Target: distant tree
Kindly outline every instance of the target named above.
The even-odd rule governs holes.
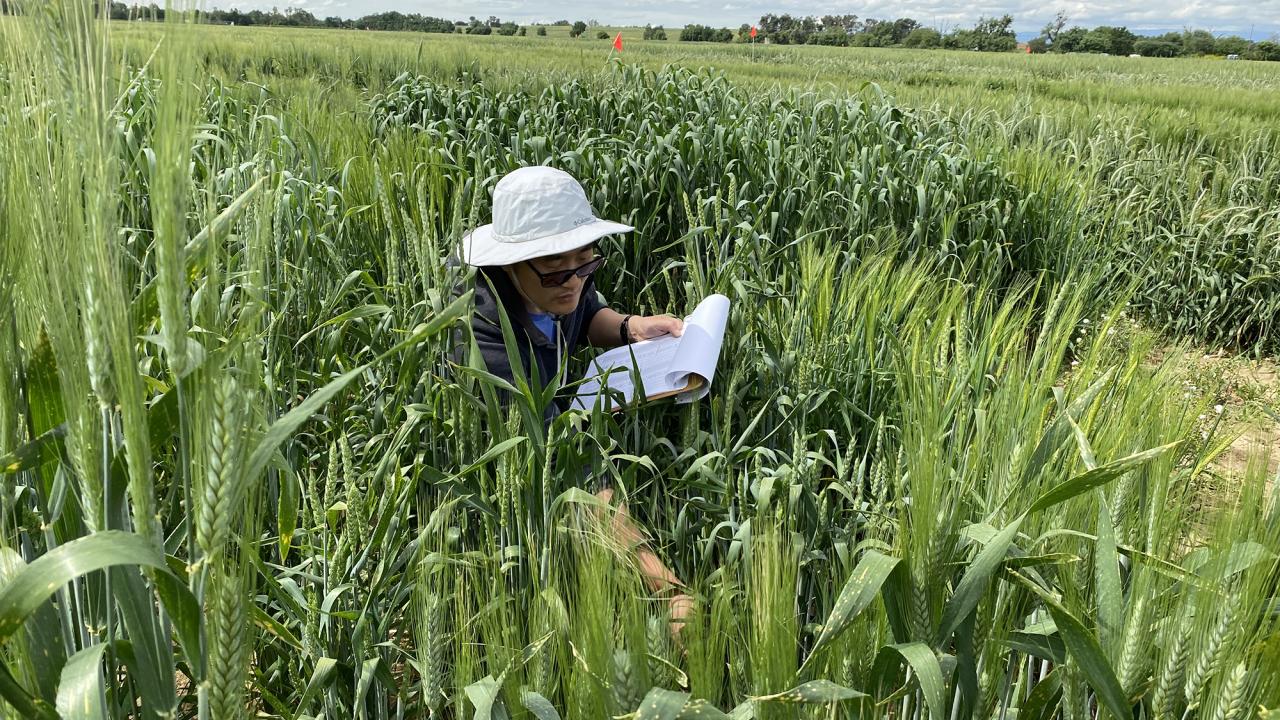
[[[596,39],[608,39],[610,36],[608,32],[603,30],[599,30],[596,34]]]
[[[830,27],[809,35],[807,39],[810,44],[829,46],[846,46],[850,44],[850,36],[842,27]]]
[[[643,32],[643,40],[656,40],[663,41],[667,40],[667,35],[662,25],[652,26],[646,25],[646,26]]]
[[[1138,38],[1125,27],[1098,26],[1089,31],[1082,41],[1080,51],[1125,56],[1134,53],[1134,44]]]
[[[572,38],[576,38],[582,35],[587,30],[587,24],[582,21],[575,21],[570,29],[569,36]]]
[[[465,31],[466,34],[475,35],[491,35],[494,29],[486,24],[469,25]]]
[[[690,24],[684,27],[679,36],[680,41],[729,42],[733,40],[733,32],[727,28],[717,29],[706,25]]]
[[[1016,36],[1011,27],[1014,18],[1007,14],[999,18],[981,18],[973,31],[980,41],[979,47],[982,51],[993,52],[1008,52],[1016,49],[1017,43]]]
[[[1204,30],[1188,30],[1183,33],[1183,54],[1192,56],[1213,54],[1215,49],[1215,39],[1212,34]]]
[[[527,33],[527,28],[524,26],[520,26],[518,30],[517,35],[521,37],[525,37]]]
[[[931,49],[940,48],[942,45],[942,35],[937,29],[921,27],[914,30],[904,39],[903,45],[908,48]]]
[[[788,14],[778,15],[768,14],[760,17],[759,28],[759,34],[771,42],[782,44],[804,44],[808,42],[810,36],[819,31],[819,23],[813,16],[793,17]]]
[[[562,19],[561,20],[557,20],[552,23],[553,26],[570,26],[570,21]]]
[[[910,34],[921,26],[916,20],[909,18],[901,18],[891,21],[885,21],[869,18],[859,24],[859,29],[850,38],[850,45],[861,47],[886,47],[902,45]]]
[[[595,19],[589,19],[587,22],[588,26],[592,28],[599,27],[601,23]]]
[[[513,22],[506,22],[498,26],[495,30],[498,35],[507,36],[514,36],[523,29],[517,24]]]
[[[1182,44],[1151,38],[1143,38],[1135,42],[1134,47],[1134,52],[1145,57],[1176,57],[1181,54]]]
[[[1280,42],[1274,41],[1262,41],[1254,44],[1247,52],[1245,57],[1251,60],[1270,61],[1280,61]]]
[[[536,31],[537,36],[546,36],[547,34],[546,27],[542,26],[539,26]]]
[[[1059,36],[1063,31],[1068,23],[1069,19],[1065,11],[1060,10],[1056,15],[1054,19],[1047,24],[1042,30],[1042,34],[1050,46],[1055,44]]]
[[[1229,55],[1243,55],[1250,47],[1251,43],[1246,39],[1236,36],[1229,36],[1216,39],[1214,52],[1218,55],[1228,56]]]
[[[1027,46],[1030,53],[1035,54],[1043,54],[1049,52],[1050,46],[1047,36],[1042,35],[1028,41]]]
[[[1060,53],[1078,52],[1085,38],[1088,34],[1088,29],[1077,26],[1067,30],[1060,32],[1052,44],[1051,49],[1053,52]]]
[[[1008,52],[1014,50],[1017,46],[1016,36],[1011,28],[1013,18],[1007,14],[998,18],[981,18],[972,30],[957,29],[944,38],[944,45],[949,48],[977,50],[987,52]]]
[[[843,14],[841,15],[825,15],[821,17],[820,22],[823,31],[833,30],[838,29],[850,35],[860,31],[863,27],[856,14]]]

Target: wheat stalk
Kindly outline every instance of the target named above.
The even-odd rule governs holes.
[[[227,374],[222,380],[214,383],[211,395],[209,432],[207,438],[208,455],[206,472],[196,519],[196,543],[206,558],[215,558],[227,540],[244,490],[244,479],[240,470],[241,436],[241,400],[237,383],[232,375]]]
[[[246,602],[241,579],[232,573],[221,571],[210,574],[209,595],[207,613],[207,678],[201,683],[204,690],[203,704],[207,707],[210,717],[230,720],[245,717],[245,682],[249,658],[251,625],[248,621]]]

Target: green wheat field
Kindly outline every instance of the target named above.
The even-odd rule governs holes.
[[[610,57],[610,40],[218,27],[97,21],[87,0],[49,0],[0,19],[0,541],[0,718],[365,718],[1075,720],[1280,718],[1280,505],[1274,484],[1279,392],[1271,380],[1243,383],[1231,367],[1271,368],[1280,352],[1280,63],[642,42]],[[465,230],[488,221],[491,186],[507,171],[533,163],[558,166],[581,180],[598,215],[636,225],[635,234],[603,240],[602,290],[628,312],[685,314],[713,291],[734,300],[714,389],[692,406],[654,403],[615,415],[568,413],[545,426],[542,411],[558,388],[499,380],[468,353],[469,269],[450,261]],[[607,477],[695,601],[693,616],[673,637],[666,599],[649,593],[591,489]]]

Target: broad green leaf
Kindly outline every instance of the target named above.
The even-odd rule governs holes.
[[[758,703],[767,703],[771,702],[784,703],[825,704],[866,697],[866,694],[837,684],[827,680],[821,679],[807,682],[783,692],[769,695],[752,697]]]
[[[327,657],[319,657],[311,677],[297,706],[298,715],[295,715],[295,720],[301,717],[302,712],[306,710],[311,700],[333,680],[337,664],[335,659]]]
[[[677,720],[729,720],[729,716],[724,713],[717,707],[703,698],[694,698],[687,701],[677,717]]]
[[[278,481],[279,493],[277,505],[277,519],[279,535],[279,547],[281,562],[285,562],[289,554],[292,539],[297,527],[301,488],[301,481],[294,472],[283,472],[278,474]]]
[[[1005,641],[1009,647],[1023,653],[1059,664],[1066,661],[1066,648],[1061,638],[1054,634],[1045,634],[1018,632],[1011,632]]]
[[[175,663],[172,640],[157,611],[155,596],[147,585],[140,568],[128,566],[116,566],[107,569],[119,618],[132,644],[133,658],[125,662],[130,668],[130,675],[142,703],[141,710],[143,715],[165,716],[174,713],[177,701],[173,670]],[[156,577],[171,577],[168,572],[152,572]]]
[[[565,504],[579,504],[594,507],[604,508],[609,506],[604,501],[595,495],[579,488],[568,488],[553,500],[549,513],[553,515]]]
[[[508,715],[498,696],[501,686],[498,680],[489,675],[465,687],[464,691],[475,709],[473,720],[506,720]]]
[[[1100,489],[1097,493],[1098,508],[1097,519],[1098,529],[1097,540],[1094,545],[1095,592],[1098,616],[1098,634],[1101,647],[1115,660],[1124,619],[1123,597],[1114,527],[1104,494]]]
[[[33,440],[22,445],[10,453],[0,457],[0,475],[14,474],[21,471],[35,468],[55,458],[54,444],[66,435],[66,424],[63,423],[45,432]]]
[[[9,671],[7,663],[0,661],[0,697],[17,711],[19,717],[32,720],[60,720],[59,714],[53,706],[41,699],[33,696],[24,689],[19,684]]]
[[[17,572],[0,592],[0,640],[6,639],[22,626],[23,622],[44,602],[61,588],[75,578],[89,572],[117,565],[145,565],[168,571],[164,558],[150,541],[136,534],[111,530],[98,532],[72,541],[45,554]]]
[[[364,319],[369,317],[386,315],[392,312],[390,307],[377,304],[366,304],[349,310],[321,323],[300,336],[294,345],[295,349],[317,332],[326,327],[352,320]]]
[[[521,436],[507,439],[488,449],[482,456],[458,474],[464,476],[469,474],[498,458],[513,448],[523,443],[528,441],[528,438]]]
[[[1169,444],[1146,450],[1100,466],[1061,483],[1041,495],[1028,510],[1028,514],[1044,510],[1090,490],[1108,483],[1129,471],[1154,459],[1176,447],[1179,442]]]
[[[1067,415],[1066,419],[1075,438],[1079,455],[1086,470],[1094,470],[1097,466],[1096,457],[1091,445],[1084,432],[1073,418]]]
[[[200,627],[202,616],[199,604],[187,586],[177,577],[169,573],[155,573],[153,577],[156,592],[175,631],[177,638],[189,665],[197,681],[203,679],[203,657],[200,645]]]
[[[846,582],[824,624],[812,650],[800,670],[824,648],[836,639],[864,609],[870,605],[880,593],[881,586],[901,559],[881,554],[873,549],[864,554]]]
[[[1027,701],[1018,714],[1018,720],[1050,720],[1057,716],[1057,710],[1062,692],[1061,681],[1056,668],[1042,678],[1033,689]]]
[[[678,692],[656,687],[646,694],[635,714],[635,720],[676,720],[690,697],[689,693]]]
[[[62,671],[57,697],[57,709],[63,720],[108,720],[102,665],[102,660],[108,645],[103,643],[94,645],[77,652],[68,660]]]
[[[30,678],[35,684],[30,694],[47,702],[55,702],[59,672],[66,660],[61,631],[61,618],[52,603],[46,602],[24,624],[24,637],[28,648],[37,648],[37,651],[27,653],[27,660],[30,664]],[[26,564],[19,553],[11,548],[0,546],[0,587],[4,587]]]
[[[1067,413],[1061,413],[1044,433],[1023,470],[1019,486],[1027,486],[1033,483],[1035,477],[1067,438],[1071,430],[1066,418],[1075,418],[1081,415],[1111,380],[1114,370],[1109,370],[1098,379],[1067,407]]]
[[[970,564],[952,596],[946,603],[938,632],[935,639],[935,645],[941,646],[952,635],[963,620],[974,611],[989,585],[991,579],[1004,560],[1023,520],[1027,516],[1023,514],[994,536],[978,554]]]
[[[1118,720],[1131,717],[1131,706],[1110,664],[1093,634],[1051,594],[1042,589],[1035,583],[1014,571],[1010,571],[1010,575],[1044,602],[1053,618],[1066,645],[1069,657],[1075,661],[1074,665],[1084,676],[1086,681],[1094,689],[1100,704]]]
[[[888,679],[883,676],[887,668],[897,667],[897,663],[893,661],[890,652],[897,653],[912,669],[928,708],[930,720],[942,720],[950,710],[946,703],[944,675],[937,656],[927,644],[919,642],[883,646],[878,654],[875,665],[882,684]]]
[[[383,661],[380,657],[373,657],[365,660],[361,665],[361,671],[357,684],[355,705],[360,708],[366,704],[368,692],[372,686],[375,677],[383,673],[378,672]]]
[[[396,353],[444,330],[467,310],[473,291],[469,291],[454,301],[443,311],[429,322],[416,328],[412,336],[381,355],[371,363],[356,368],[337,377],[274,422],[260,440],[250,455],[244,471],[251,480],[259,477],[280,445],[353,380],[381,361]]]
[[[236,198],[206,226],[201,229],[184,247],[183,257],[188,258],[188,262],[192,262],[202,255],[205,244],[212,238],[217,239],[229,230],[233,221],[247,208],[250,201],[266,182],[268,176],[263,176]]]
[[[532,690],[526,689],[521,692],[521,701],[526,708],[539,720],[561,720],[561,716],[551,703],[542,695]]]

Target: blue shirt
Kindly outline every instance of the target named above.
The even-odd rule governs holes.
[[[556,320],[551,314],[545,313],[529,313],[529,318],[532,323],[547,339],[553,343],[556,341]]]

